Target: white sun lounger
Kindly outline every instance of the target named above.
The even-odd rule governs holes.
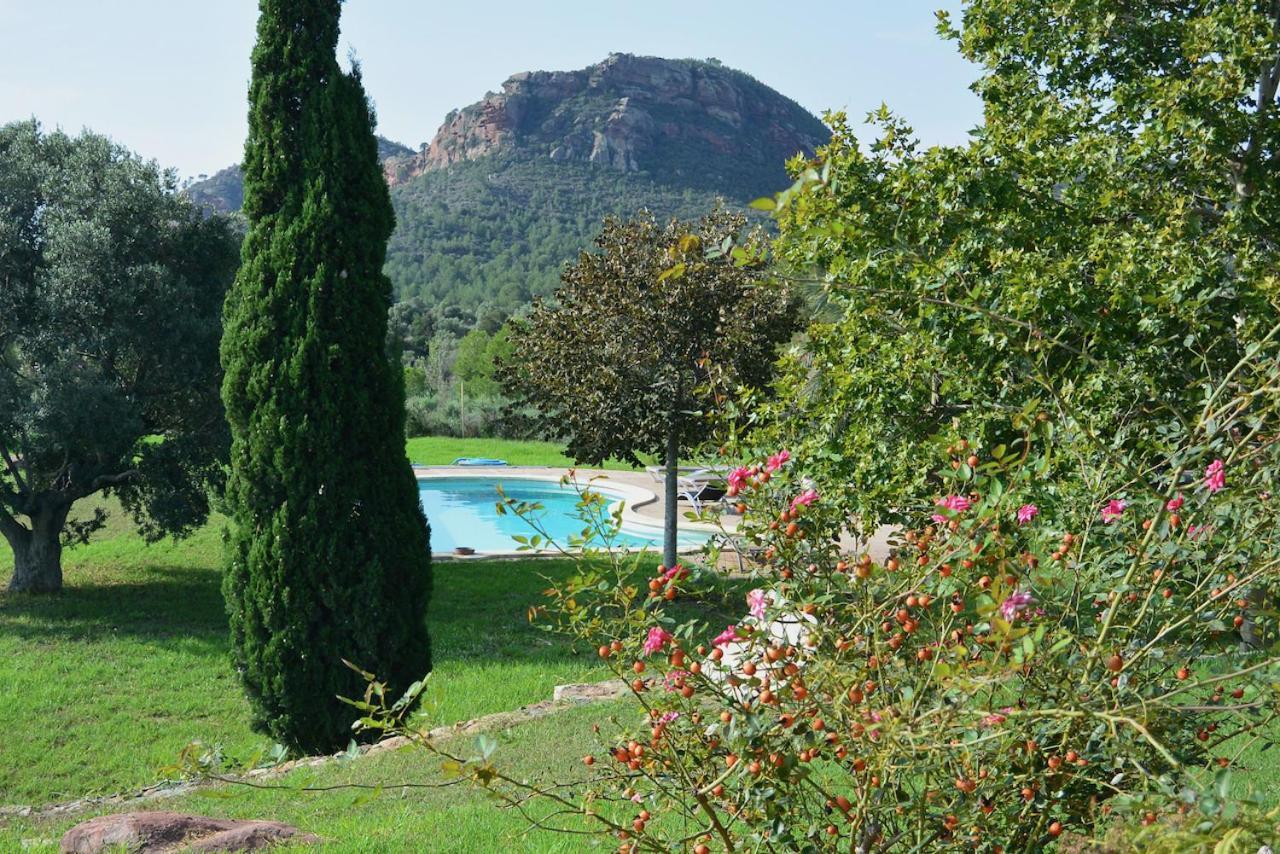
[[[723,485],[725,478],[724,471],[715,468],[677,467],[677,495],[686,499],[697,513],[702,513],[702,496],[707,490]],[[646,466],[647,470],[656,483],[665,483],[666,473],[666,466]]]

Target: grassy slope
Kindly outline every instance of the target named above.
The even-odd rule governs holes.
[[[186,541],[144,545],[111,502],[82,502],[77,512],[87,515],[98,505],[109,508],[109,525],[88,545],[68,549],[65,556],[67,591],[55,598],[0,596],[0,728],[4,735],[0,766],[0,804],[45,802],[146,785],[193,739],[220,745],[233,757],[250,756],[268,745],[245,726],[247,707],[229,665],[224,611],[220,592],[221,520],[215,520]],[[435,636],[437,669],[425,708],[434,720],[453,722],[547,698],[554,684],[587,678],[593,666],[527,624],[526,609],[547,585],[543,576],[568,572],[568,564],[539,561],[535,571],[511,562],[438,565],[431,622]],[[409,443],[411,459],[439,463],[463,455],[497,455],[522,464],[566,465],[552,443],[417,438]],[[11,554],[0,547],[0,578],[11,570]]]
[[[231,752],[244,754],[261,741],[242,724],[249,712],[229,665],[226,623],[219,586],[220,539],[212,525],[185,542],[147,547],[130,534],[104,539],[66,552],[66,594],[55,597],[17,597],[0,592],[0,730],[5,733],[0,775],[0,803],[37,803],[143,785],[155,779],[159,768],[175,761],[182,746],[194,739],[223,744]],[[10,559],[6,549],[0,551],[5,575]]]
[[[49,803],[89,795],[131,791],[159,780],[189,742],[219,745],[230,760],[253,759],[271,745],[246,727],[248,708],[230,665],[220,585],[221,520],[217,518],[186,541],[144,545],[113,502],[103,501],[110,523],[89,545],[69,548],[65,556],[67,590],[55,597],[0,596],[0,805]],[[431,723],[450,723],[547,699],[556,684],[603,677],[593,656],[578,655],[567,643],[528,624],[526,611],[551,581],[573,570],[564,560],[439,563],[430,616],[437,661],[422,713]],[[322,794],[232,788],[156,803],[156,808],[293,821],[334,841],[333,850],[577,850],[573,840],[543,835],[524,839],[525,821],[464,788],[396,790],[372,799],[367,791],[345,790]],[[582,770],[577,758],[593,746],[591,725],[607,712],[590,707],[518,727],[501,736],[500,762],[524,775],[565,778]],[[413,751],[321,771],[305,770],[289,776],[288,784],[357,782],[376,785],[431,777],[435,763]],[[553,444],[418,439],[409,452],[418,461],[442,462],[460,455],[498,455],[523,464],[565,465]],[[94,813],[83,813],[52,820],[0,819],[0,850],[53,850],[64,829]],[[11,570],[11,555],[0,548],[0,579]],[[84,502],[80,514],[92,513],[95,502]]]
[[[232,758],[246,758],[270,745],[246,727],[247,707],[229,663],[226,625],[219,587],[217,526],[208,526],[187,542],[148,547],[129,534],[71,550],[67,556],[67,590],[59,597],[0,597],[0,732],[5,733],[0,775],[0,804],[49,802],[90,793],[111,793],[152,783],[191,740],[220,745]],[[564,642],[528,624],[526,612],[552,579],[571,571],[571,565],[560,561],[500,562],[439,563],[436,569],[436,592],[430,616],[437,664],[423,710],[434,723],[450,723],[547,699],[556,684],[593,678],[599,671],[591,657],[576,655]]]
[[[565,852],[582,850],[581,839],[545,833],[527,834],[527,822],[509,810],[500,810],[483,794],[465,785],[452,788],[402,788],[393,783],[440,783],[439,761],[422,751],[409,749],[318,769],[303,769],[271,782],[286,789],[263,790],[234,786],[217,787],[172,800],[157,801],[145,807],[233,818],[267,818],[288,822],[324,837],[326,852],[489,852],[503,850],[523,852]],[[578,758],[596,748],[590,726],[610,710],[587,706],[519,726],[498,735],[499,747],[492,759],[505,771],[523,779],[564,782],[579,779],[584,770]],[[43,820],[19,819],[0,825],[0,850],[57,851],[57,842],[66,829],[96,812]],[[332,786],[345,784],[387,786],[381,791],[342,789],[324,792],[295,791],[301,786]],[[471,739],[459,739],[446,745],[466,757],[476,753]],[[128,810],[120,807],[99,812]]]

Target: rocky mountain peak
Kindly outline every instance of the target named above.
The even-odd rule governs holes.
[[[749,76],[714,61],[679,60],[615,53],[595,65],[577,71],[525,72],[514,74],[479,102],[450,113],[431,142],[413,157],[395,157],[386,164],[391,183],[403,182],[425,172],[497,154],[523,154],[563,162],[586,162],[623,172],[644,172],[657,177],[687,181],[690,172],[704,167],[714,174],[717,162],[734,162],[730,171],[759,170],[770,190],[779,186],[784,161],[798,152],[809,154],[829,136],[821,122],[797,104]]]

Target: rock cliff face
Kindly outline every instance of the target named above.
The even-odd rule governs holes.
[[[700,168],[715,173],[717,163],[732,162],[735,175],[753,170],[776,190],[782,181],[782,163],[797,152],[809,154],[829,137],[823,124],[794,102],[743,73],[710,61],[674,60],[614,53],[600,63],[575,72],[519,72],[479,102],[450,113],[432,141],[412,157],[395,157],[386,162],[388,178],[395,185],[425,172],[497,154],[515,153],[548,158],[555,162],[587,162],[623,172],[642,172],[683,181]]]

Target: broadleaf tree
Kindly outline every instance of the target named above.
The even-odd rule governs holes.
[[[673,220],[663,224],[644,212],[631,220],[607,219],[596,241],[598,251],[585,251],[565,271],[552,301],[536,301],[527,317],[511,321],[510,356],[498,373],[517,406],[531,408],[542,431],[566,441],[568,454],[579,463],[597,464],[614,457],[638,464],[643,453],[665,462],[664,563],[670,567],[677,561],[677,467],[682,453],[696,448],[710,434],[708,385],[713,371],[726,383],[754,389],[769,383],[779,345],[789,340],[799,323],[799,305],[790,290],[765,278],[756,264],[742,262],[762,240],[759,234],[745,235],[746,219],[739,214],[717,210],[693,222]],[[739,259],[732,258],[729,247],[738,249]]]
[[[177,193],[175,177],[102,136],[87,132],[73,138],[61,132],[45,133],[34,120],[0,127],[0,529],[15,554],[11,590],[50,593],[63,587],[62,549],[66,541],[84,541],[104,523],[104,510],[76,519],[75,503],[98,493],[113,493],[149,539],[188,533],[208,516],[210,490],[220,485],[227,435],[219,395],[218,346],[221,302],[236,269],[239,237],[226,218],[205,217]]]
[[[245,212],[249,225],[240,273],[227,300],[222,357],[226,375],[222,391],[233,438],[227,499],[232,525],[224,583],[236,664],[251,700],[256,726],[290,747],[311,752],[346,745],[357,713],[339,699],[360,697],[364,683],[343,661],[377,673],[392,690],[404,690],[431,667],[425,612],[430,590],[429,534],[404,446],[404,388],[401,368],[388,358],[386,344],[391,287],[382,270],[394,218],[377,155],[373,116],[357,68],[346,72],[336,61],[340,0],[262,0],[252,67],[249,132],[245,161]]]
[[[970,0],[956,22],[943,15],[939,30],[982,70],[974,89],[983,97],[985,123],[967,144],[923,149],[902,120],[883,109],[868,117],[872,128],[860,142],[843,116],[834,116],[835,136],[779,202],[778,257],[802,279],[816,279],[825,290],[829,310],[783,373],[773,414],[772,440],[798,443],[819,480],[855,486],[832,497],[867,523],[902,520],[941,488],[918,461],[917,446],[937,440],[939,452],[958,433],[993,449],[1010,441],[1012,416],[1031,406],[1054,420],[1059,454],[1091,454],[1098,471],[1116,463],[1098,436],[1144,460],[1166,455],[1170,430],[1134,432],[1118,429],[1135,418],[1175,422],[1261,340],[1275,335],[1280,288],[1275,224],[1280,214],[1280,7],[1247,0],[1133,5],[1122,11],[1088,0],[1048,4],[1021,0]]]

